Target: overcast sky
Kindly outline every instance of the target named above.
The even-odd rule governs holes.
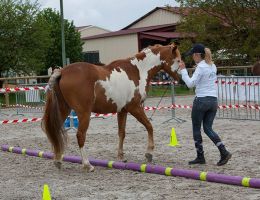
[[[123,28],[150,11],[156,7],[160,7],[168,4],[172,6],[179,6],[174,0],[63,0],[64,19],[65,18],[71,21],[73,20],[76,26],[93,25],[101,27],[110,30],[115,31]],[[48,7],[53,8],[59,11],[60,9],[60,0],[38,0],[42,8],[46,8]],[[33,2],[34,0],[30,0]]]

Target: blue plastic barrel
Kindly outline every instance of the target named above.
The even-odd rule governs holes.
[[[73,124],[75,128],[78,128],[78,120],[76,112],[73,110],[71,114],[72,114],[73,118]]]
[[[64,123],[64,127],[67,128],[71,127],[70,126],[70,117],[68,116],[65,121]]]

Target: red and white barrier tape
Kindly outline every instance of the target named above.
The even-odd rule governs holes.
[[[17,104],[15,105],[11,105],[11,107],[17,107],[26,108],[40,110],[44,110],[43,106],[41,107],[34,107],[27,105]]]
[[[0,88],[0,93],[8,93],[13,92],[26,91],[41,90],[45,90],[45,87],[47,86],[34,86],[30,87],[25,87],[7,88]],[[260,84],[259,82],[244,82],[228,81],[224,81],[218,80],[214,83],[224,84],[232,85],[231,84],[235,85],[239,85],[246,86],[244,85],[253,86],[259,86]],[[150,85],[161,85],[178,84],[178,82],[176,81],[158,81],[156,82],[150,82]]]
[[[42,118],[24,118],[26,119],[21,119],[7,120],[0,121],[0,124],[5,124],[18,123],[33,122],[37,122],[42,120]]]
[[[243,82],[229,81],[218,81],[214,82],[216,83],[219,84],[217,83],[224,85],[225,84],[232,85],[230,84],[235,85],[239,85],[246,86],[244,85],[253,86],[259,86],[260,84],[259,82]]]
[[[260,110],[260,106],[258,105],[219,105],[218,108],[221,109],[230,109],[235,108],[233,109],[244,108],[256,110]],[[144,107],[144,110],[150,111],[154,110],[169,109],[181,108],[182,109],[191,109],[192,107],[192,105],[177,105],[175,104],[170,106],[164,107]]]
[[[256,110],[260,110],[260,106],[258,105],[219,105],[219,107],[218,105],[219,109],[229,109],[234,108],[235,109],[242,108],[246,108]]]
[[[0,88],[0,93],[6,93],[10,92],[8,93],[13,92],[26,91],[41,90],[45,90],[45,85],[44,87],[42,86],[33,86],[31,87],[23,87],[7,88]]]
[[[14,108],[15,108],[19,107],[33,109],[40,110],[44,110],[44,106],[40,107],[35,107],[27,105],[19,104],[14,104],[12,105],[7,105],[9,106],[7,107],[3,107],[6,108],[11,108],[9,107]],[[0,103],[1,106],[7,106],[6,104],[2,104]]]
[[[179,108],[186,109],[190,109],[193,107],[190,105],[176,105],[175,103],[175,105],[159,107],[151,107],[145,106],[144,109],[145,111],[149,111],[165,109],[172,109]],[[219,105],[218,108],[221,109],[231,109],[246,108],[256,110],[260,110],[260,106],[258,105]],[[23,119],[7,120],[0,121],[0,124],[5,124],[18,123],[33,122],[37,122],[42,120],[42,118],[27,118]],[[117,115],[117,113],[112,113],[102,114],[94,113],[96,114],[91,114],[91,118],[100,117],[108,117]],[[71,116],[71,118],[77,118],[77,116]]]
[[[163,85],[176,84],[174,85],[178,84],[178,81],[159,81],[155,82],[150,82],[150,85]]]
[[[0,124],[14,124],[18,123],[33,122],[38,122],[42,120],[42,118],[23,118],[25,119],[20,119],[6,120],[0,121]],[[117,115],[117,113],[110,113],[106,114],[93,114],[92,113],[91,118],[102,117],[108,117]],[[74,119],[75,117],[77,120],[77,116],[71,116],[69,117]]]
[[[157,107],[153,107],[145,106],[144,109],[146,111],[159,110],[164,109],[168,109],[172,106]]]
[[[117,115],[117,113],[112,113],[102,114],[94,113],[96,114],[92,114],[91,117],[91,118],[100,117],[108,117]],[[76,116],[76,118],[77,118],[77,117]]]
[[[0,93],[9,93],[13,92],[26,91],[41,90],[45,90],[46,88],[46,86],[42,87],[44,86],[34,86],[30,87],[23,87],[7,88],[0,88]],[[178,82],[176,81],[173,82],[169,81],[159,81],[155,82],[150,82],[151,85],[166,85],[174,83],[172,84],[178,84]]]

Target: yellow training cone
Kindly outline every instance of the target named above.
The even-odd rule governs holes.
[[[172,128],[170,140],[170,144],[167,145],[170,146],[178,146],[179,145],[176,135],[175,130],[176,129]]]
[[[43,193],[42,200],[51,200],[51,196],[49,190],[49,188],[47,184],[44,184]]]

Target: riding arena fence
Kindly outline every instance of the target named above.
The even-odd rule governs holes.
[[[49,77],[50,76],[32,76],[28,77],[24,77],[6,78],[0,78],[3,83],[3,88],[0,88],[0,114],[4,115],[3,109],[10,108],[14,109],[17,115],[22,115],[26,113],[36,113],[43,112],[43,108],[45,104],[45,86],[48,84],[46,83]]]
[[[256,120],[260,121],[260,76],[218,76],[217,81],[219,108],[217,114],[217,118],[224,119]],[[43,108],[45,103],[45,90],[46,83],[42,83],[38,84],[16,84],[15,87],[9,88],[0,88],[0,93],[3,95],[8,96],[8,104],[2,101],[7,98],[2,98],[0,104],[0,114],[4,115],[3,107],[8,107],[12,106],[15,110],[17,115],[22,115],[26,113],[36,113],[43,112]],[[151,87],[167,87],[170,92],[167,96],[171,95],[172,101],[168,105],[160,107],[155,105],[152,107],[144,107],[145,110],[150,110],[171,109],[172,118],[179,122],[183,122],[185,120],[178,120],[175,113],[175,109],[191,109],[193,105],[177,105],[175,101],[176,92],[179,88],[184,86],[171,81],[164,82],[157,81],[159,82],[152,82]],[[113,112],[111,115],[107,114],[103,116],[94,113],[93,118],[100,117],[114,116]],[[11,100],[14,104],[9,104]]]
[[[219,108],[217,114],[217,118],[230,119],[253,120],[260,120],[260,76],[218,76],[216,84],[218,85],[218,94]]]
[[[16,103],[16,113],[17,115],[21,115],[24,113],[30,113],[43,112],[43,110],[45,103],[45,92],[44,88],[45,88],[47,84],[46,83],[42,83],[40,84],[33,84],[35,85],[30,84],[26,84],[18,85],[19,88],[31,88],[28,90],[21,90],[15,93]]]

